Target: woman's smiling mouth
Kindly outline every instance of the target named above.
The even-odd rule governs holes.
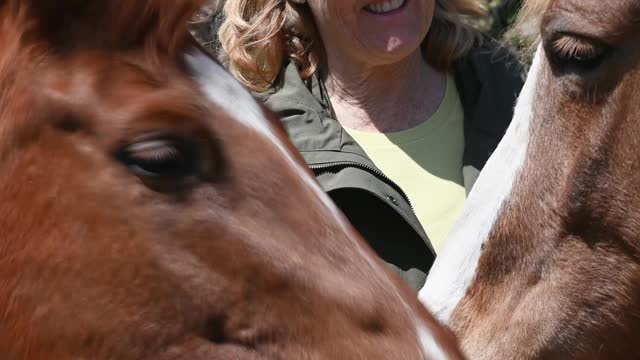
[[[405,5],[406,0],[387,0],[383,2],[379,2],[367,5],[364,8],[365,11],[378,15],[382,15],[390,13],[401,8]]]

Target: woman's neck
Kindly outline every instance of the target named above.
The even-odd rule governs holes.
[[[442,100],[446,86],[446,77],[426,63],[419,49],[401,62],[377,66],[367,66],[329,58],[329,70],[325,81],[328,93],[338,120],[344,127],[367,132],[388,132],[401,131],[418,125],[426,120],[435,112]]]

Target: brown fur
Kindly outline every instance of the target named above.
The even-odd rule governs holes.
[[[636,358],[640,352],[640,165],[638,158],[640,152],[640,47],[640,4],[636,1],[552,0],[529,3],[530,9],[547,2],[542,12],[541,30],[545,54],[537,88],[528,154],[521,174],[484,247],[476,277],[466,296],[454,312],[451,325],[459,336],[465,352],[472,359],[619,359]],[[558,31],[578,35],[567,38],[578,46],[607,43],[613,49],[597,68],[589,72],[579,71],[568,72],[550,60],[559,35]]]
[[[326,206],[304,177],[266,137],[250,129],[204,97],[181,63],[181,55],[189,44],[185,24],[200,1],[173,0],[13,1],[0,1],[0,177],[0,358],[5,359],[315,359],[422,359],[415,325],[422,322],[435,343],[453,359],[461,358],[452,337],[418,304],[415,294],[385,269],[362,240]],[[136,173],[121,158],[122,151],[145,136],[169,135],[194,146],[196,171],[185,178],[159,180]],[[276,119],[270,124],[284,143],[284,131],[275,129]]]

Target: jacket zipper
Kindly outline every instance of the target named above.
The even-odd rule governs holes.
[[[355,162],[342,161],[340,162],[334,162],[330,164],[322,165],[309,165],[310,169],[319,171],[316,175],[320,175],[329,171],[328,170],[332,168],[353,167],[360,168],[371,172],[378,177],[390,184],[395,190],[399,192],[404,199],[409,205],[412,211],[415,213],[414,208],[410,200],[402,188],[398,185],[392,180],[380,171],[372,167],[362,164]]]

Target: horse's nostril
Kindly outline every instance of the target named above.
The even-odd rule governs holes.
[[[210,319],[206,322],[203,336],[210,342],[218,344],[222,344],[228,342],[224,329],[225,323],[224,319],[219,317],[215,317]]]
[[[370,334],[382,334],[386,332],[387,327],[383,318],[379,316],[375,316],[362,320],[361,325],[363,330]]]
[[[65,116],[58,119],[53,122],[53,126],[57,129],[66,132],[73,133],[79,131],[82,127],[80,120],[72,116]]]

